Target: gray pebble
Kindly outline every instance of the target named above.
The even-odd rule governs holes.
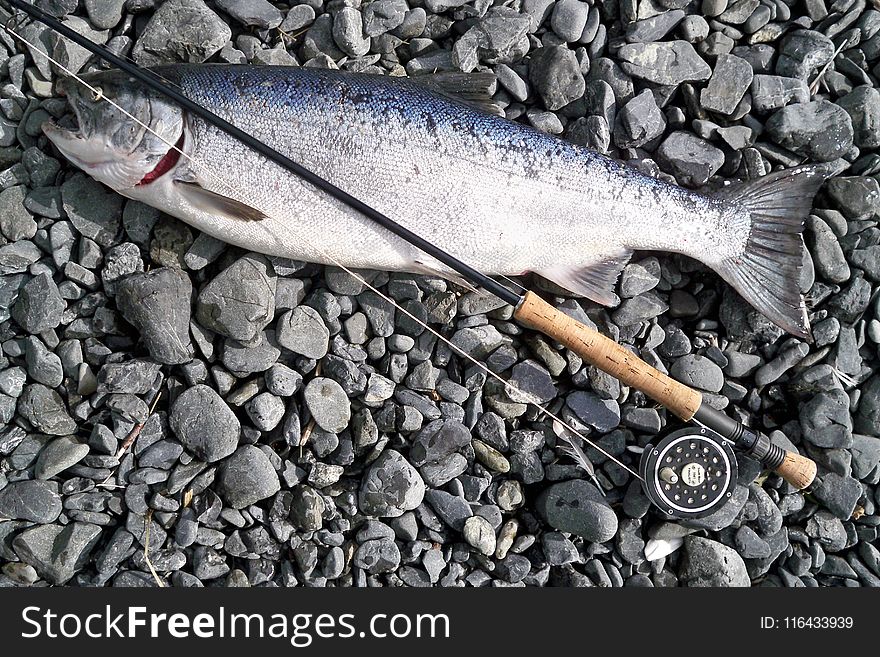
[[[80,570],[86,566],[92,551],[100,539],[101,527],[90,523],[75,522],[63,527],[58,525],[44,525],[27,529],[16,536],[11,543],[18,558],[33,567],[42,578],[55,585],[64,585]]]
[[[532,56],[530,70],[530,82],[540,96],[546,108],[551,111],[559,109],[582,96],[585,90],[585,81],[574,53],[563,46],[554,46],[538,49]]]
[[[47,444],[38,457],[33,475],[38,479],[45,480],[53,477],[79,462],[89,453],[89,446],[78,441],[72,436],[64,436],[55,439]]]
[[[722,55],[717,60],[713,74],[706,87],[702,90],[700,98],[702,106],[706,109],[726,115],[733,114],[752,82],[753,76],[752,67],[744,60],[733,55]]]
[[[132,55],[138,65],[152,66],[175,61],[184,61],[192,63],[201,63],[208,59],[228,42],[232,34],[231,30],[216,13],[209,9],[202,0],[169,0],[161,5],[150,19],[133,48]]]
[[[769,118],[765,125],[767,133],[776,143],[794,152],[820,162],[832,161],[846,154],[853,145],[853,133],[851,119],[843,109],[825,100],[819,100],[788,106],[779,110]]]
[[[219,9],[227,13],[245,26],[251,26],[261,29],[270,29],[278,27],[282,21],[282,13],[267,0],[218,0],[216,4]]]
[[[638,43],[626,44],[619,49],[617,55],[622,62],[620,67],[629,75],[662,85],[675,85],[688,81],[703,81],[710,78],[712,70],[696,52],[691,44],[685,41],[672,41],[670,42]]]
[[[723,152],[706,141],[688,132],[680,131],[675,131],[666,138],[657,150],[658,161],[683,184],[696,186],[705,184],[711,176],[715,174],[725,161]]]
[[[304,393],[305,403],[316,422],[323,429],[332,433],[338,433],[347,427],[351,416],[351,407],[347,396],[341,386],[334,380],[323,377],[316,377],[306,385]]]
[[[60,294],[57,286],[50,275],[43,273],[29,280],[21,289],[17,300],[11,310],[11,317],[27,332],[33,334],[56,328],[61,322],[66,305]]]
[[[68,413],[64,401],[58,393],[39,383],[26,385],[18,402],[18,412],[36,428],[41,432],[51,435],[67,435],[76,432],[76,423]]]
[[[363,513],[379,517],[397,517],[418,507],[425,495],[425,484],[415,469],[398,451],[386,449],[370,466],[363,476],[359,493],[358,504]]]
[[[270,431],[276,427],[281,421],[285,413],[285,405],[282,399],[269,392],[263,392],[258,395],[245,404],[245,410],[254,426],[261,431]]]
[[[606,500],[594,486],[582,480],[573,480],[556,484],[544,490],[535,501],[536,509],[550,526],[558,530],[579,535],[590,541],[601,543],[609,540],[616,534],[618,527],[617,517],[608,505]]]
[[[44,524],[55,522],[62,510],[61,498],[58,493],[58,485],[49,482],[30,480],[23,480],[10,483],[0,491],[0,517],[13,520],[24,520],[35,523]]]
[[[684,540],[683,556],[678,576],[687,586],[706,587],[749,587],[751,582],[741,556],[733,549],[716,541],[696,536],[687,536]]]
[[[317,359],[323,358],[327,353],[329,344],[329,331],[317,311],[308,306],[298,306],[281,316],[276,324],[276,339],[281,346],[293,352],[310,358]]]

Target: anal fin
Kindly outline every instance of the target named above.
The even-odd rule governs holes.
[[[615,285],[620,273],[631,257],[632,251],[628,249],[623,249],[617,253],[608,255],[595,263],[580,267],[566,266],[559,266],[541,270],[537,273],[558,285],[576,294],[581,295],[598,303],[606,306],[618,304],[619,299],[614,290]]]

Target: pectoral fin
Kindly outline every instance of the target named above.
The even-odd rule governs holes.
[[[631,250],[625,249],[615,254],[607,256],[601,260],[585,267],[568,267],[562,266],[542,270],[537,273],[560,286],[572,292],[583,296],[603,305],[614,305],[620,300],[614,291],[614,287],[621,271],[629,260],[632,254]]]
[[[228,218],[240,221],[259,221],[267,218],[266,214],[261,211],[229,197],[208,190],[194,182],[174,181],[178,192],[194,206],[207,213],[214,215],[221,215]]]

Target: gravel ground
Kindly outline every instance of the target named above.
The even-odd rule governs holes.
[[[263,0],[36,0],[74,29],[146,65],[172,61],[292,64],[401,75],[446,70],[495,71],[498,101],[510,117],[627,161],[640,170],[696,188],[809,161],[837,163],[843,172],[825,185],[807,222],[805,272],[798,284],[807,295],[815,336],[813,345],[789,337],[753,311],[702,265],[687,258],[642,252],[622,273],[616,309],[558,296],[554,302],[640,352],[649,362],[702,390],[708,399],[819,462],[821,482],[805,497],[743,457],[732,502],[712,516],[689,524],[664,522],[627,472],[588,448],[603,494],[560,448],[547,422],[342,271],[242,252],[101,187],[61,160],[38,130],[43,119],[64,112],[64,101],[52,96],[53,69],[0,35],[0,422],[0,585],[156,586],[150,563],[165,586],[749,586],[878,586],[880,469],[880,229],[880,91],[880,11],[876,0],[558,0],[389,0],[272,4]],[[370,272],[371,282],[498,372],[528,389],[633,467],[642,445],[676,424],[643,397],[542,338],[510,323],[512,309],[434,278]],[[82,51],[35,24],[22,31],[77,71],[96,66]]]

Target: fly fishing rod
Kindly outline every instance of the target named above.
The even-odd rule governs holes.
[[[84,37],[46,13],[22,0],[3,0],[9,5],[54,30],[215,127],[225,132],[253,150],[441,262],[473,285],[480,286],[514,307],[514,318],[523,326],[539,331],[573,351],[584,360],[650,397],[685,422],[693,422],[698,426],[684,428],[645,448],[640,465],[640,476],[648,498],[668,515],[676,517],[698,517],[712,512],[727,501],[736,482],[736,460],[731,444],[775,472],[798,490],[808,487],[816,476],[817,466],[812,460],[773,444],[765,434],[744,425],[708,405],[700,392],[657,370],[622,346],[599,332],[577,321],[530,291],[518,294],[428,241],[172,88],[161,78]]]

